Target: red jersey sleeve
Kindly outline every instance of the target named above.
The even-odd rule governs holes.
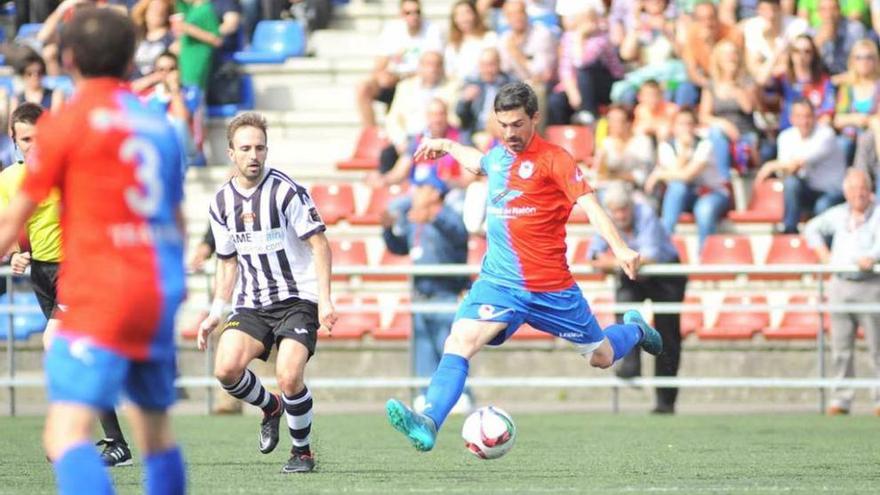
[[[561,150],[553,153],[550,169],[550,178],[564,193],[569,201],[573,204],[582,196],[593,192],[592,188],[587,181],[585,176],[572,157],[567,153]]]
[[[39,120],[36,127],[34,147],[26,163],[27,172],[20,190],[33,201],[38,203],[44,199],[54,187],[60,187],[66,162],[65,155],[67,136],[55,129],[54,121],[49,115]]]

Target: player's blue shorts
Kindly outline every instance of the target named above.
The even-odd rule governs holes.
[[[177,397],[174,383],[176,372],[176,363],[173,357],[161,360],[147,361],[135,361],[92,343],[88,338],[67,336],[58,334],[54,339],[44,361],[47,378],[47,387],[50,402],[67,402],[87,405],[99,410],[110,410],[115,407],[123,393],[135,404],[144,409],[154,411],[164,411],[172,405]]]
[[[512,336],[524,322],[535,328],[564,339],[576,345],[581,353],[589,353],[596,349],[604,338],[604,334],[577,285],[563,291],[551,292],[532,292],[521,289],[504,287],[485,280],[478,280],[473,285],[469,293],[460,306],[455,318],[508,323],[506,329],[491,341],[488,345],[499,345]]]

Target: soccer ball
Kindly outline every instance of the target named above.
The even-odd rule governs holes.
[[[472,454],[481,459],[496,459],[501,457],[511,450],[514,445],[516,437],[516,428],[510,415],[504,411],[494,406],[487,406],[476,410],[466,418],[462,430],[462,437],[465,441],[465,445]]]

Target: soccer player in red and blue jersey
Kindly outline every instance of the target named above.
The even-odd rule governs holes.
[[[60,298],[67,306],[45,360],[49,405],[44,436],[46,453],[53,462],[60,494],[112,494],[110,478],[90,439],[95,416],[114,407],[122,392],[133,402],[131,420],[144,460],[146,494],[182,494],[186,490],[183,457],[172,437],[167,410],[176,398],[174,386],[175,366],[174,317],[185,292],[182,219],[179,206],[182,199],[181,151],[174,132],[163,115],[147,109],[123,84],[134,54],[135,30],[130,20],[113,9],[83,8],[65,26],[61,35],[62,58],[77,83],[76,93],[60,112],[38,120],[34,148],[22,188],[0,217],[0,252],[6,250],[36,206],[56,186],[60,191],[64,265],[59,280]]]
[[[630,278],[635,278],[640,262],[639,254],[627,246],[571,156],[561,148],[545,141],[536,132],[538,121],[536,94],[526,83],[511,83],[501,88],[494,101],[494,109],[504,142],[484,154],[446,139],[424,140],[415,155],[432,159],[448,153],[471,172],[488,176],[487,223],[488,247],[479,278],[459,308],[450,336],[446,340],[443,357],[430,382],[424,414],[417,414],[397,399],[388,400],[386,410],[390,423],[419,450],[426,451],[433,449],[437,432],[461,394],[467,377],[470,359],[485,345],[500,345],[524,323],[572,342],[594,367],[607,368],[637,345],[656,356],[663,350],[660,334],[648,325],[637,311],[627,311],[623,323],[601,329],[570,272],[566,261],[565,224],[575,203],[585,210],[591,222],[609,245],[620,266]]]

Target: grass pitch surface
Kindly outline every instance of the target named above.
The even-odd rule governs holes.
[[[318,471],[305,475],[279,475],[291,443],[282,422],[282,440],[274,453],[262,456],[257,449],[258,417],[175,417],[175,429],[187,457],[190,492],[195,494],[354,493],[603,493],[880,493],[880,417],[822,417],[817,415],[691,416],[661,417],[595,414],[513,414],[518,430],[517,446],[504,458],[491,461],[478,460],[466,451],[458,434],[463,418],[454,416],[443,428],[435,451],[425,454],[418,453],[378,415],[317,415],[313,432]],[[1,418],[0,423],[0,493],[35,495],[54,492],[54,478],[40,447],[41,418]],[[114,468],[112,474],[119,493],[141,493],[139,459],[133,467]]]

